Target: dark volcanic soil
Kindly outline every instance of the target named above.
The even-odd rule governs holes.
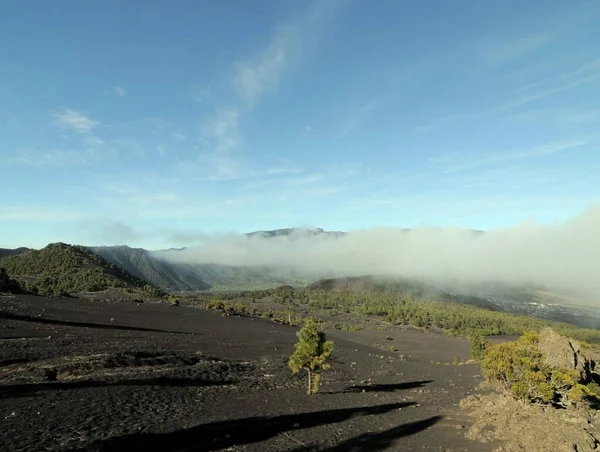
[[[296,341],[295,328],[260,319],[228,317],[199,309],[158,305],[17,296],[0,298],[0,451],[133,450],[156,451],[206,451],[223,449],[259,451],[296,450],[347,451],[380,450],[438,450],[442,451],[491,450],[491,445],[465,440],[464,432],[470,422],[458,407],[460,399],[472,392],[480,379],[477,365],[449,365],[457,354],[466,359],[469,353],[469,342],[415,331],[328,332],[336,347],[333,368],[324,374],[320,394],[306,396],[304,375],[292,376],[285,365]]]

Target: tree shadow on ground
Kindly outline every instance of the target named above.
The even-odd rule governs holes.
[[[142,450],[146,451],[199,452],[218,450],[253,443],[265,441],[287,431],[311,428],[317,426],[339,423],[355,417],[383,414],[397,409],[414,405],[414,401],[373,406],[368,406],[274,416],[265,416],[215,422],[200,425],[189,429],[181,430],[170,433],[141,433],[99,441],[79,450],[93,452]]]
[[[0,399],[24,397],[43,391],[57,391],[82,388],[92,388],[112,386],[150,386],[173,387],[192,387],[219,386],[235,384],[238,382],[231,380],[208,380],[189,378],[156,377],[156,378],[135,379],[123,380],[86,380],[78,381],[37,383],[31,384],[4,385],[0,386]]]
[[[406,382],[394,384],[377,384],[355,385],[344,388],[342,391],[332,392],[329,394],[344,393],[369,392],[391,392],[410,389],[423,387],[425,385],[433,382],[433,380],[421,380],[423,381]]]
[[[297,452],[311,450],[318,450],[322,452],[352,452],[375,451],[383,450],[393,445],[399,439],[422,431],[430,427],[444,418],[441,416],[435,416],[424,420],[407,423],[379,433],[366,433],[349,439],[331,447],[325,448],[319,448],[318,446],[310,447],[298,447],[291,452]]]
[[[39,317],[16,314],[0,311],[0,319],[14,320],[28,322],[53,325],[58,325],[72,327],[79,327],[99,329],[121,330],[130,331],[151,332],[175,334],[191,334],[200,335],[197,333],[190,333],[178,331],[173,331],[150,328],[108,324],[104,324],[85,322],[63,320]]]

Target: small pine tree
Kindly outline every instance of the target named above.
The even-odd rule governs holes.
[[[488,345],[484,335],[479,331],[473,333],[470,338],[471,340],[471,355],[472,359],[477,360],[482,360],[485,350]]]
[[[325,361],[333,354],[334,345],[333,341],[326,340],[324,332],[319,331],[314,319],[310,318],[306,320],[304,327],[297,334],[299,340],[295,345],[295,350],[287,365],[294,374],[306,369],[308,377],[308,387],[307,394],[311,395],[317,392],[319,388],[320,378],[320,374],[322,370],[326,370],[331,366]]]

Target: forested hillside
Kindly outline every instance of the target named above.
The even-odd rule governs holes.
[[[91,247],[90,249],[111,263],[125,269],[131,273],[165,290],[179,292],[214,290],[245,290],[270,288],[285,284],[300,286],[307,284],[308,280],[283,272],[279,269],[259,266],[235,266],[212,264],[193,264],[178,262],[180,249],[173,249],[155,252],[142,249],[137,249],[126,246]]]
[[[491,310],[496,310],[496,306],[488,301],[484,299],[472,296],[462,295],[452,295],[433,286],[417,280],[410,280],[401,278],[366,276],[353,277],[330,279],[324,279],[314,282],[305,289],[313,294],[317,292],[346,292],[369,293],[392,293],[407,295],[417,299],[422,299],[435,300],[443,302],[453,302],[467,304],[482,307]]]
[[[489,335],[519,335],[526,331],[533,330],[538,331],[547,326],[568,337],[600,344],[600,330],[583,328],[562,322],[551,321],[534,317],[495,311],[457,302],[442,302],[438,300],[399,292],[385,291],[308,290],[296,289],[288,286],[275,289],[234,293],[206,294],[197,295],[196,299],[202,306],[223,311],[225,313],[249,313],[276,320],[283,323],[303,318],[308,315],[323,320],[328,327],[345,330],[360,330],[369,326],[369,317],[373,316],[382,320],[388,325],[409,325],[430,330],[441,330],[448,334],[466,337],[471,337],[476,334]]]
[[[23,247],[22,247],[14,249],[0,248],[0,258],[6,257],[8,256],[21,254],[29,250],[30,249]]]
[[[124,269],[133,275],[165,290],[178,291],[194,291],[210,289],[211,285],[204,280],[195,265],[186,264],[175,264],[157,258],[148,250],[123,246],[107,246],[90,248],[93,252],[101,256],[107,261]]]
[[[139,290],[148,294],[158,295],[162,292],[153,286],[108,262],[85,247],[69,245],[62,243],[54,243],[40,250],[28,250],[22,253],[10,255],[0,259],[0,266],[6,269],[8,275],[18,281],[24,290],[34,293],[56,296],[65,295],[76,292],[97,291],[113,288],[122,288]]]

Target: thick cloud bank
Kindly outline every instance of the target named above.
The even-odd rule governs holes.
[[[495,281],[516,284],[531,283],[553,288],[576,290],[600,300],[600,207],[595,207],[580,216],[561,224],[543,225],[532,223],[480,233],[472,230],[424,228],[405,230],[385,228],[351,232],[342,237],[298,233],[287,236],[272,237],[223,235],[213,237],[202,246],[164,253],[164,258],[180,262],[249,266],[254,265],[293,269],[312,275],[348,276],[370,274],[382,274],[445,281],[453,280],[468,283]]]

